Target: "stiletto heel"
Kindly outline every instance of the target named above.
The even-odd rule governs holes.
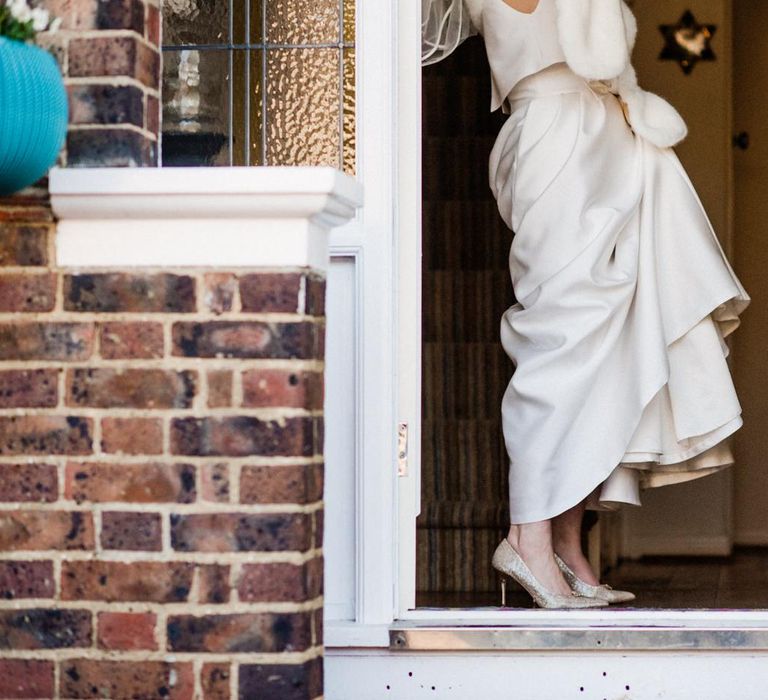
[[[572,591],[570,595],[562,595],[553,593],[545,588],[535,577],[520,556],[505,538],[499,545],[493,555],[492,564],[496,570],[518,582],[532,597],[536,605],[543,608],[584,608],[601,607],[608,604],[605,599],[583,597]],[[506,597],[504,584],[503,593],[503,601]]]
[[[631,601],[636,598],[635,594],[628,591],[615,590],[607,584],[602,584],[595,586],[587,583],[578,577],[568,565],[555,553],[555,560],[572,590],[579,595],[589,598],[604,600],[609,603],[618,603]]]
[[[506,607],[506,579],[503,575],[500,579],[501,593],[501,608]]]

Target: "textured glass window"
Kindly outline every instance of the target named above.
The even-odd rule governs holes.
[[[162,165],[329,165],[355,173],[355,0],[165,0],[163,4],[163,106]]]

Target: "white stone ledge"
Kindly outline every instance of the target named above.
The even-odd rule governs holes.
[[[328,264],[328,230],[348,222],[362,203],[362,187],[356,180],[330,167],[235,167],[231,168],[130,168],[54,169],[48,175],[53,211],[58,220],[56,241],[57,263],[63,267],[98,267],[102,268],[175,266],[218,267],[311,267],[325,271]]]

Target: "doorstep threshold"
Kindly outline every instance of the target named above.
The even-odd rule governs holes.
[[[752,620],[744,619],[746,611],[690,611],[694,616],[686,622],[656,619],[633,622],[577,619],[566,623],[542,620],[539,624],[523,621],[500,624],[485,620],[440,621],[418,620],[395,621],[389,628],[389,647],[391,651],[424,652],[591,651],[768,651],[768,622],[764,619],[765,611],[754,611],[762,614]],[[728,612],[739,613],[734,620]],[[713,617],[695,614],[708,612]]]

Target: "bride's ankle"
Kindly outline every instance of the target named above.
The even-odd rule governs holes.
[[[521,526],[516,528],[513,526],[507,539],[512,546],[519,552],[528,552],[532,554],[538,554],[546,552],[552,553],[552,539],[549,532],[546,528],[535,525],[533,526]]]
[[[582,550],[580,543],[564,543],[555,541],[553,544],[553,549],[556,554],[569,564],[576,561],[586,559],[586,557]]]

